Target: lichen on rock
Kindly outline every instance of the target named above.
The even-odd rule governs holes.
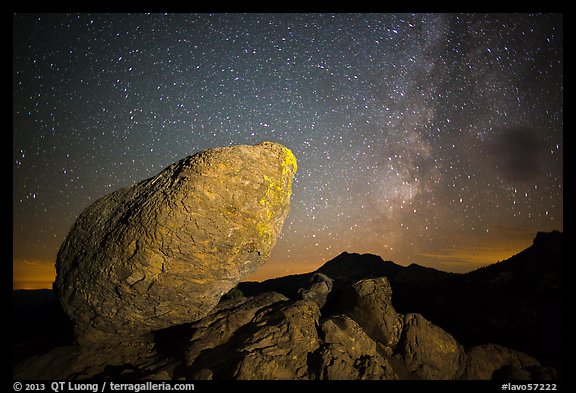
[[[185,158],[171,165],[154,177],[117,191],[98,200],[81,213],[60,249],[57,258],[57,277],[54,285],[66,313],[75,321],[78,338],[85,344],[142,334],[177,324],[196,321],[209,313],[223,294],[232,288],[244,277],[266,262],[275,243],[289,210],[293,176],[297,168],[296,159],[289,149],[276,143],[265,142],[252,146],[237,146],[209,149]]]

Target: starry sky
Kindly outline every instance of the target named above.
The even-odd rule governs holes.
[[[13,288],[49,288],[53,280],[56,253],[77,216],[97,198],[155,175],[177,160],[206,148],[271,141],[282,143],[294,152],[300,166],[294,182],[291,210],[269,262],[248,279],[256,280],[310,271],[344,251],[375,254],[403,265],[415,263],[447,271],[463,272],[507,258],[530,245],[537,231],[563,230],[563,19],[562,14],[202,14],[13,14]]]

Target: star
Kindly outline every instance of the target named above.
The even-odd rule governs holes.
[[[342,14],[14,14],[13,89],[13,266],[53,265],[58,249],[79,213],[101,196],[155,175],[174,161],[207,148],[272,140],[291,148],[298,160],[290,213],[266,269],[252,276],[256,279],[312,270],[342,252],[370,252],[404,265],[414,262],[443,270],[463,272],[503,259],[528,246],[537,231],[563,230],[563,16],[553,14]],[[44,276],[41,284],[34,284],[34,268],[14,279],[15,287],[50,286],[52,277]]]

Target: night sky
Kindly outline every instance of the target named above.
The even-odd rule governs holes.
[[[251,280],[311,271],[343,251],[376,254],[403,265],[415,263],[447,271],[465,272],[507,258],[530,245],[537,231],[563,230],[563,15],[536,14],[123,14],[13,15],[13,248],[14,288],[49,288],[53,279],[56,253],[77,216],[97,198],[155,175],[173,162],[206,148],[271,141],[282,143],[296,154],[299,168],[295,178],[290,212],[270,260]]]

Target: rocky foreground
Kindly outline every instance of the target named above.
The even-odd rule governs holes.
[[[387,279],[383,277],[358,281],[344,289],[328,309],[325,303],[332,289],[332,279],[316,273],[295,299],[290,299],[276,292],[267,292],[251,297],[240,296],[224,299],[202,319],[193,323],[179,325],[130,340],[98,348],[75,346],[59,347],[44,355],[26,360],[14,368],[14,379],[83,379],[87,378],[170,379],[204,380],[210,379],[283,379],[322,380],[371,379],[382,380],[407,379],[540,379],[555,378],[554,371],[541,365],[535,358],[499,345],[486,344],[466,349],[449,334],[419,314],[411,313],[403,315],[396,312],[391,302],[392,291]]]

